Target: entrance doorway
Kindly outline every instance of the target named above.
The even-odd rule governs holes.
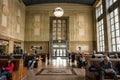
[[[59,18],[55,17],[50,17],[50,51],[51,55],[50,53],[51,57],[66,57],[67,55],[67,49],[69,49],[69,39],[68,35],[69,31],[68,33],[69,30],[68,23],[69,18],[67,17],[63,17]]]

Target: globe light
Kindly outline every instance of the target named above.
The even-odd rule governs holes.
[[[56,17],[60,17],[64,14],[64,10],[60,7],[56,7],[54,13],[54,14]]]

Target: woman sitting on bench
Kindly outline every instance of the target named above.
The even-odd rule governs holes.
[[[8,76],[12,74],[14,67],[14,63],[10,60],[12,59],[8,59],[7,65],[3,65],[1,70],[0,71],[0,77],[5,76],[8,78]],[[8,80],[8,79],[7,78],[7,80]]]

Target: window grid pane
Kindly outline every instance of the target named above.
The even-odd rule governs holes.
[[[103,10],[102,3],[96,10],[96,18],[98,18],[102,13],[103,15]]]
[[[104,32],[103,19],[98,22],[97,23],[97,41],[98,47],[98,51],[102,52],[105,51],[104,42]]]
[[[112,5],[112,4],[116,2],[118,0],[106,0],[107,9],[108,8]]]
[[[120,51],[120,45],[119,47],[120,43],[120,36],[119,23],[118,10],[118,8],[115,9],[110,13],[109,14],[110,28],[111,37],[111,41],[112,51]]]

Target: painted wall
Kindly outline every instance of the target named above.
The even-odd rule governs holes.
[[[14,40],[14,39],[17,40],[24,41],[24,37],[25,21],[25,5],[21,2],[18,1],[20,0],[0,0],[0,35],[1,35],[0,38],[1,39],[2,37],[1,36],[4,36],[9,38],[8,41],[9,39],[9,44],[10,48],[9,46],[9,51],[7,52],[11,53],[13,52]],[[22,45],[22,49],[24,45],[21,43]],[[5,39],[6,39],[8,38],[3,38]]]
[[[49,42],[47,41],[25,41],[25,52],[30,54],[34,54],[35,52],[35,50],[38,52],[36,53],[48,53],[49,51]],[[33,47],[38,47],[36,48],[38,49],[33,49]]]
[[[69,16],[69,33],[70,45],[70,49],[72,52],[76,52],[79,51],[75,48],[80,46],[83,47],[85,46],[89,48],[87,48],[82,51],[87,51],[87,52],[92,50],[93,48],[93,17],[93,8],[94,7],[85,5],[77,4],[61,4],[63,3],[59,4],[64,10],[64,15],[62,16]],[[25,36],[25,41],[30,42],[30,44],[32,44],[35,42],[31,43],[31,41],[41,42],[44,41],[49,41],[50,24],[50,16],[54,16],[53,13],[54,9],[58,6],[55,4],[39,4],[41,5],[37,5],[27,6],[26,9],[26,19]]]

